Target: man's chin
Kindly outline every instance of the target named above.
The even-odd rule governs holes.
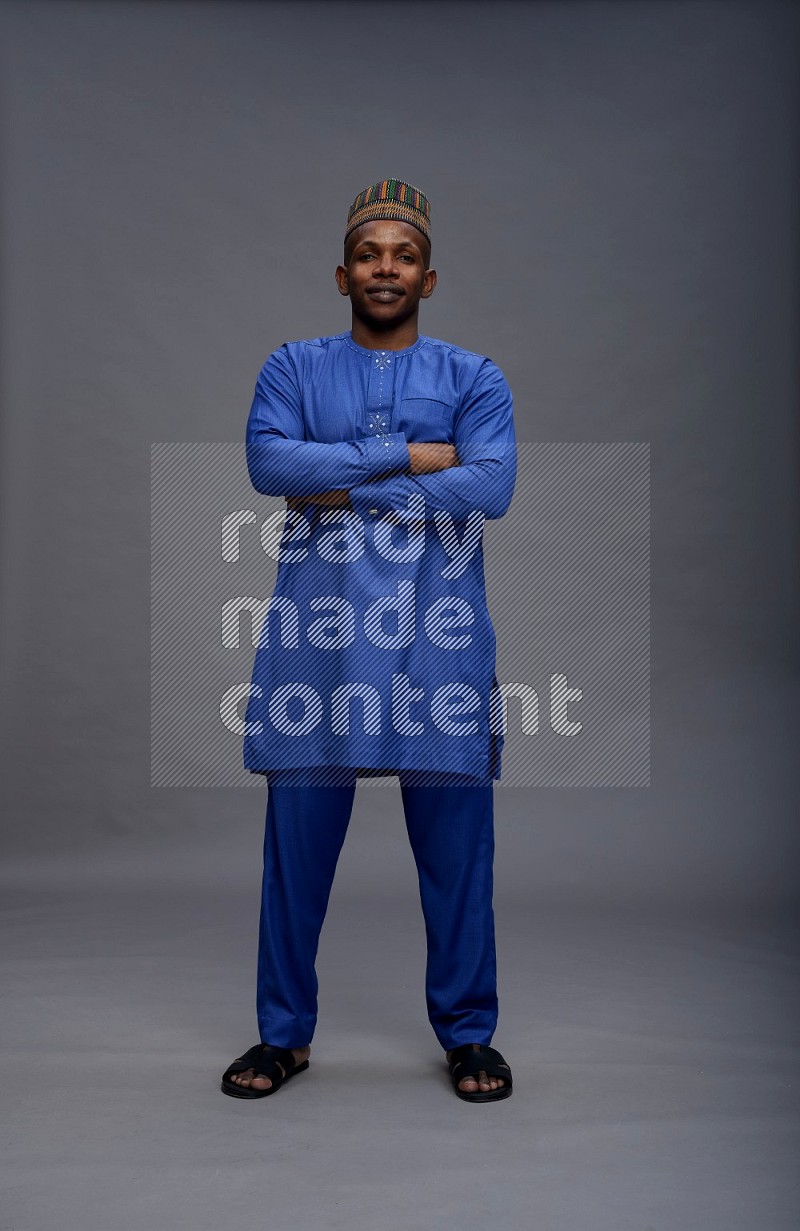
[[[413,314],[413,310],[409,312],[407,303],[401,301],[399,305],[385,304],[385,311],[370,311],[370,305],[353,306],[354,315],[364,324],[376,332],[392,330],[406,322]]]

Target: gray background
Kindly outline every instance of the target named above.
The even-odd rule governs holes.
[[[369,1228],[636,1228],[795,1228],[796,1079],[797,339],[798,10],[780,4],[156,4],[2,4],[2,577],[5,995],[6,1116],[13,1115],[1,1225],[20,1230],[288,1225]],[[217,1092],[220,1071],[255,1040],[255,963],[264,797],[251,790],[149,787],[149,466],[152,441],[240,441],[258,368],[280,342],[349,328],[349,305],[333,284],[347,205],[363,186],[389,174],[418,183],[432,200],[437,291],[421,308],[420,330],[492,356],[511,383],[521,440],[650,442],[652,465],[652,757],[649,789],[498,789],[496,887],[501,1022],[494,1040],[514,1068],[515,1097],[487,1108],[456,1101],[423,1008],[424,936],[398,791],[359,791],[319,953],[321,1013],[309,1071],[270,1100],[238,1104]]]

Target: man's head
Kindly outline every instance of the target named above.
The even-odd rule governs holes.
[[[344,241],[344,264],[337,267],[336,278],[340,293],[350,297],[354,315],[373,329],[393,329],[418,313],[419,300],[430,296],[436,284],[436,272],[430,268],[430,204],[420,190],[399,180],[385,180],[362,191],[350,207]]]

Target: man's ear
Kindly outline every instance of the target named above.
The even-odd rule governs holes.
[[[437,283],[437,273],[433,268],[426,271],[421,294],[421,298],[426,298],[431,295]]]
[[[349,295],[349,282],[347,270],[343,265],[338,265],[335,271],[335,277],[340,294],[344,296]]]

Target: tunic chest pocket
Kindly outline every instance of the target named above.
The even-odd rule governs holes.
[[[427,397],[404,396],[400,404],[399,421],[395,430],[404,432],[408,440],[415,442],[438,442],[453,443],[455,407],[453,403]]]

